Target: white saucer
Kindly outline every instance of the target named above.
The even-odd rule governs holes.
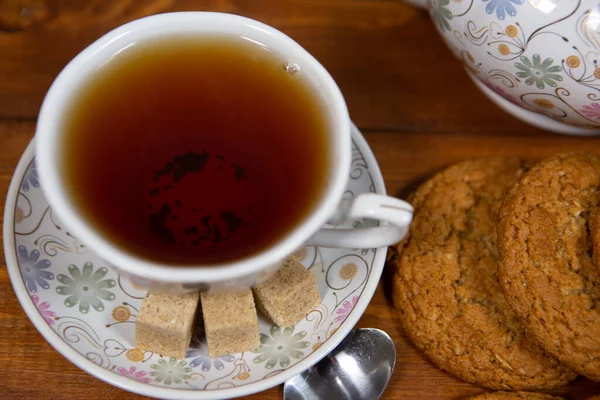
[[[493,102],[499,107],[516,118],[524,122],[540,129],[556,133],[563,134],[581,136],[596,136],[600,135],[600,129],[585,128],[566,124],[555,120],[545,115],[522,108],[512,103],[488,87],[472,74],[470,71],[466,70],[467,74],[479,89]]]
[[[309,247],[296,253],[295,257],[314,273],[320,286],[322,303],[295,327],[282,330],[272,325],[261,316],[260,327],[262,345],[260,350],[210,359],[200,331],[185,360],[178,360],[135,349],[134,322],[145,292],[117,273],[63,228],[47,203],[39,186],[32,142],[22,156],[12,180],[7,198],[4,221],[4,247],[11,282],[24,310],[45,339],[65,357],[82,369],[106,382],[129,391],[148,396],[175,399],[219,399],[236,397],[262,391],[277,385],[309,368],[333,349],[355,325],[373,296],[384,266],[386,249],[333,249]],[[352,164],[346,196],[367,192],[385,193],[384,183],[377,163],[369,147],[357,128],[353,126],[353,145]],[[364,221],[355,221],[343,227],[366,225]]]

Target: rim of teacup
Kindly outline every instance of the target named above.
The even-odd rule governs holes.
[[[231,14],[208,12],[178,12],[155,15],[132,21],[109,32],[86,48],[68,63],[52,84],[43,102],[38,119],[36,134],[36,159],[42,167],[38,169],[46,197],[60,219],[78,238],[107,262],[124,271],[149,280],[171,283],[210,283],[245,277],[259,272],[279,262],[305,243],[327,220],[335,210],[341,198],[348,179],[347,172],[350,168],[351,148],[351,131],[349,115],[343,96],[335,81],[319,62],[290,37],[272,27],[251,19]],[[223,34],[243,36],[263,43],[285,57],[299,64],[304,74],[321,95],[326,94],[323,100],[326,105],[330,124],[332,156],[330,160],[328,183],[320,198],[306,218],[271,247],[249,257],[217,265],[200,265],[196,267],[177,265],[164,265],[140,258],[113,244],[87,222],[68,195],[60,171],[60,144],[61,124],[73,94],[84,80],[112,56],[138,42],[184,34]]]

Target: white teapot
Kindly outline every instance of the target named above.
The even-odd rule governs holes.
[[[532,125],[559,133],[585,135],[600,135],[600,0],[405,0],[410,3],[427,8],[438,30],[451,50],[463,63],[474,82],[489,98],[506,111]]]

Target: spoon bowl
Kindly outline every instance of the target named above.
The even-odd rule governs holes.
[[[351,331],[341,343],[328,355],[318,363],[301,374],[294,377],[285,382],[284,389],[284,400],[333,399],[369,400],[378,399],[385,390],[394,369],[396,358],[396,350],[392,339],[383,331],[373,328],[364,328]]]

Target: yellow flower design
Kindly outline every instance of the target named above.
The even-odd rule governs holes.
[[[465,66],[471,73],[476,74],[478,73],[478,71],[475,67],[471,66],[473,65],[465,64]]]
[[[242,372],[236,376],[237,379],[242,380],[247,380],[250,376],[251,375],[247,372]]]
[[[569,67],[574,68],[578,68],[581,63],[579,57],[572,55],[573,56],[569,56],[566,60],[566,63]]]
[[[323,343],[324,342],[318,342],[314,344],[312,348],[313,350],[314,351],[315,351],[321,347]]]
[[[475,62],[475,60],[471,53],[467,52],[466,55],[467,53],[467,57],[470,62],[473,63]]]
[[[498,50],[502,55],[506,55],[510,54],[510,50],[508,46],[505,44],[501,44],[498,46]]]
[[[513,25],[509,25],[506,29],[505,31],[506,35],[512,38],[518,35],[518,29]]]
[[[350,264],[346,264],[341,268],[340,273],[340,277],[345,280],[351,280],[356,274],[358,269],[357,265],[353,263],[348,263]]]
[[[128,350],[126,353],[126,358],[129,360],[133,362],[139,362],[143,360],[144,358],[144,352],[136,348],[135,348]]]
[[[600,68],[599,68],[595,69],[595,70],[593,74],[596,79],[600,79]]]
[[[549,109],[551,109],[555,107],[555,105],[550,101],[546,99],[540,98],[533,100],[533,103],[542,108]]]
[[[17,207],[15,213],[15,222],[18,224],[22,222],[24,218],[24,214],[23,210],[19,207]]]
[[[131,313],[129,309],[125,306],[119,306],[115,308],[114,308],[112,312],[112,317],[115,321],[122,322],[126,321],[131,317]]]

